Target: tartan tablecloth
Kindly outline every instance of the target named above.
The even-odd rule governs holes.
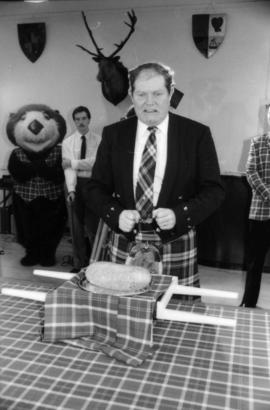
[[[84,349],[80,349],[61,343],[42,343],[39,336],[40,322],[39,312],[42,303],[19,298],[0,295],[1,343],[0,357],[1,369],[0,410],[170,410],[269,410],[270,394],[270,312],[257,309],[234,308],[229,306],[178,304],[177,308],[204,314],[237,319],[237,328],[232,328],[158,320],[154,322],[153,333],[153,341],[156,348],[153,354],[139,367],[128,366],[100,352]],[[47,284],[37,284],[9,281],[5,285],[21,289],[47,291],[53,288]]]
[[[132,296],[111,296],[89,292],[81,289],[79,284],[84,278],[84,271],[70,281],[64,283],[56,289],[47,294],[44,309],[44,322],[42,336],[42,340],[50,342],[62,341],[84,348],[98,350],[127,364],[135,366],[141,365],[146,358],[153,353],[153,317],[157,299],[171,284],[172,276],[152,275],[151,290],[140,295]]]

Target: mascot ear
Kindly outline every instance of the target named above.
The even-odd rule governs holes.
[[[13,118],[17,116],[14,114],[13,114],[9,116],[9,118],[8,122],[6,126],[6,132],[9,139],[12,144],[16,146],[17,145],[16,142],[14,135],[14,123]]]
[[[12,144],[16,146],[18,145],[15,138],[14,133],[14,129],[17,122],[23,113],[27,112],[26,111],[27,106],[22,106],[17,112],[13,113],[13,112],[9,114],[9,116],[6,127],[6,132],[9,139]]]

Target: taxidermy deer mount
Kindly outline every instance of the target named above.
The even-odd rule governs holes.
[[[80,48],[92,56],[93,60],[97,62],[99,66],[99,71],[96,79],[101,82],[102,92],[105,98],[114,105],[116,105],[120,102],[127,96],[129,84],[128,77],[128,69],[119,61],[120,57],[117,55],[127,42],[135,30],[135,27],[137,20],[134,10],[131,10],[131,12],[127,12],[129,18],[129,22],[124,22],[130,29],[128,34],[125,39],[118,44],[115,43],[116,49],[111,55],[105,56],[102,52],[102,48],[98,47],[97,43],[89,26],[84,11],[82,14],[85,26],[89,34],[91,40],[96,49],[96,53],[90,51],[81,45],[76,46]]]

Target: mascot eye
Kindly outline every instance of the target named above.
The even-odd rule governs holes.
[[[43,115],[46,120],[50,120],[52,118],[49,116],[50,115],[44,112]]]
[[[26,117],[26,116],[25,112],[24,114],[22,114],[19,120],[22,121],[24,121]]]

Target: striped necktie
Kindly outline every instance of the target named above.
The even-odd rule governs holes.
[[[137,183],[135,192],[136,208],[140,214],[142,220],[150,222],[152,221],[153,203],[153,184],[155,172],[156,164],[156,154],[157,150],[156,141],[156,133],[157,127],[148,127],[149,135],[145,145],[142,157],[138,175]]]
[[[86,157],[86,138],[83,134],[81,137],[81,146],[80,159],[85,159]]]

